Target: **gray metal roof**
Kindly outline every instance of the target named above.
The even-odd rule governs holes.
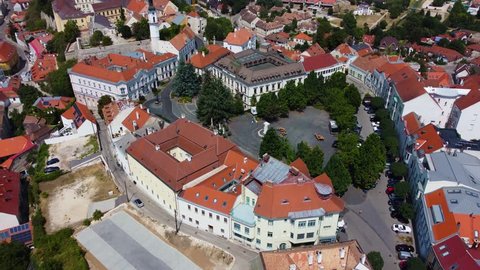
[[[255,216],[253,206],[242,203],[238,205],[232,210],[231,215],[234,221],[237,221],[246,225],[250,226],[254,226],[255,224]]]
[[[464,185],[475,189],[480,190],[480,160],[474,156],[464,153],[459,152],[455,154],[449,154],[445,152],[439,152],[428,155],[429,165],[430,169],[429,174],[429,181],[449,181]]]
[[[317,208],[319,209],[301,211],[293,212],[289,212],[288,215],[289,219],[294,219],[307,218],[314,217],[316,218],[324,216],[326,212],[325,211],[323,208]]]
[[[480,192],[466,188],[462,187],[449,187],[444,189],[445,196],[448,204],[449,210],[454,213],[458,213],[480,215]]]
[[[254,170],[253,174],[254,178],[258,180],[263,183],[270,181],[274,183],[279,183],[283,181],[287,176],[289,172],[290,167],[284,163],[272,157],[270,157],[267,163],[262,161],[260,165]]]

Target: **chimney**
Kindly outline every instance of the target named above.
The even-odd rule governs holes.
[[[364,266],[366,262],[366,255],[364,254],[362,254],[361,258],[361,262]]]
[[[139,108],[140,106],[140,109],[143,109],[143,104],[140,104]]]
[[[155,150],[158,151],[160,150],[160,145],[155,145]]]
[[[202,51],[202,57],[205,57],[205,51]]]
[[[268,153],[265,153],[262,157],[263,162],[268,163],[270,157]]]
[[[308,254],[308,264],[309,266],[313,265],[313,259],[314,261],[313,255],[312,251],[311,253],[310,251]]]
[[[139,112],[137,110],[136,114],[136,118],[138,121],[139,117]]]
[[[323,259],[322,253],[321,251],[317,251],[316,255],[317,253],[317,263],[320,264],[322,263],[322,259]]]
[[[150,114],[150,110],[151,109],[147,108],[147,113]]]
[[[340,259],[344,259],[346,254],[345,248],[343,247],[339,249],[339,253]]]
[[[136,131],[138,129],[138,125],[135,119],[134,121],[133,119],[132,123],[134,131]]]

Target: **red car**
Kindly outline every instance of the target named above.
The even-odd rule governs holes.
[[[392,194],[394,191],[394,187],[390,186],[388,187],[387,188],[385,192],[387,194]]]
[[[407,265],[407,260],[403,260],[398,263],[400,264],[398,264],[400,269],[406,269]]]

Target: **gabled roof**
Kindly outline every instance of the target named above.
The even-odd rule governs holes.
[[[480,268],[480,266],[475,260],[472,256],[469,249],[458,235],[455,235],[443,241],[436,244],[432,247],[434,253],[442,269],[476,269]]]
[[[322,69],[333,66],[339,63],[337,61],[331,54],[322,54],[320,55],[314,56],[306,58],[302,64],[306,72]]]
[[[0,140],[0,158],[9,158],[3,162],[0,167],[6,168],[10,168],[17,157],[35,147],[35,144],[26,136],[19,136],[10,138]]]
[[[424,210],[426,215],[432,222],[432,229],[434,241],[438,241],[450,236],[457,232],[457,227],[454,216],[449,210],[447,201],[445,197],[444,189],[439,189],[435,191],[425,195],[425,201],[426,207]],[[438,217],[437,224],[432,218],[434,212]]]
[[[422,127],[415,132],[416,136],[416,140],[415,149],[418,150],[423,150],[424,154],[429,154],[434,152],[443,148],[444,143],[433,124],[429,124],[423,127]]]
[[[308,177],[310,177],[310,174],[307,166],[304,161],[300,158],[295,159],[290,165],[292,167],[294,167],[304,174]]]
[[[143,127],[148,120],[149,120],[150,116],[145,110],[141,109],[137,106],[122,122],[123,126],[127,128],[130,132],[133,132]],[[134,121],[136,125],[136,127],[134,127],[134,126]]]
[[[375,35],[363,35],[362,40],[364,42],[368,44],[373,45],[375,40]]]
[[[83,104],[78,102],[75,102],[71,107],[62,114],[62,117],[73,121],[76,127],[78,128],[87,120],[88,120],[93,123],[96,123],[96,119],[86,106],[86,105]]]
[[[18,217],[20,213],[20,174],[4,169],[0,169],[0,213],[4,213],[17,216]]]
[[[461,110],[463,110],[471,106],[480,102],[480,90],[478,89],[472,89],[468,94],[459,98],[455,101],[455,105]]]
[[[356,51],[347,44],[345,43],[341,43],[343,44],[338,45],[334,50],[338,52],[343,55],[355,55],[356,53]]]
[[[300,33],[296,35],[295,38],[296,39],[303,40],[309,42],[313,41],[313,38],[304,33]]]
[[[358,57],[352,64],[353,66],[357,67],[362,70],[371,72],[387,63],[388,63],[388,59],[386,57],[382,56],[373,55],[369,55],[369,56]]]
[[[333,194],[333,188],[326,183],[332,183],[327,175],[323,174],[315,179],[298,182],[294,182],[275,184],[269,181],[265,182],[262,186],[255,208],[254,207],[255,214],[270,219],[282,219],[300,215],[316,213],[314,216],[318,216],[327,213],[340,213],[344,208],[344,203],[340,198]]]
[[[114,9],[122,7],[123,3],[124,0],[106,0],[106,1],[95,3],[92,4],[92,7],[95,12],[98,12],[107,10]]]
[[[421,78],[410,66],[406,65],[401,69],[390,75],[391,80],[395,82],[395,86],[398,93],[403,102],[406,102],[427,93],[422,82],[421,83]]]
[[[140,14],[146,12],[148,6],[146,1],[142,0],[130,0],[125,8],[135,13]]]
[[[66,109],[69,103],[73,101],[73,98],[69,97],[56,96],[52,97],[40,97],[33,103],[33,107],[34,106],[41,110],[44,110],[49,108],[53,108],[57,109],[62,110]]]
[[[207,46],[208,54],[204,55],[200,53],[196,54],[191,57],[190,62],[193,66],[199,69],[202,69],[212,64],[217,61],[221,58],[231,53],[229,50],[221,46],[214,44],[212,44]]]
[[[412,134],[416,131],[420,129],[421,125],[418,115],[414,112],[411,112],[404,116],[403,115],[404,126],[405,124],[405,129],[407,133],[407,135],[411,135]]]
[[[53,54],[45,54],[47,55],[43,55],[36,60],[31,69],[32,76],[32,80],[36,82],[40,82],[46,79],[47,75],[51,72],[52,72],[58,69],[57,64],[56,56]]]
[[[252,39],[254,34],[248,29],[246,28],[241,28],[233,32],[228,33],[228,34],[224,41],[225,42],[231,45],[235,45],[240,46],[246,43],[251,39]]]
[[[229,141],[218,135],[214,135],[211,131],[197,124],[184,119],[179,119],[164,129],[141,138],[131,144],[127,151],[128,154],[173,190],[180,191],[184,185],[220,166],[224,161],[228,151],[238,149],[235,145]],[[188,153],[191,157],[180,162],[167,152],[176,147],[177,147]]]
[[[16,48],[13,45],[6,41],[0,41],[0,63],[7,62],[11,61],[11,60],[17,52]]]
[[[324,54],[326,53],[324,49],[317,43],[314,43],[313,45],[308,48],[305,52],[307,52],[310,57],[319,55]]]
[[[170,40],[170,43],[179,51],[187,45],[190,41],[194,40],[195,36],[194,32],[192,31],[190,27],[185,27],[182,31]]]

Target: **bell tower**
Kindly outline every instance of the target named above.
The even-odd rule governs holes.
[[[149,7],[148,8],[148,20],[150,33],[151,45],[151,50],[155,53],[159,51],[159,43],[160,39],[159,28],[159,24],[156,12],[156,10],[153,4],[153,0],[148,0]]]

